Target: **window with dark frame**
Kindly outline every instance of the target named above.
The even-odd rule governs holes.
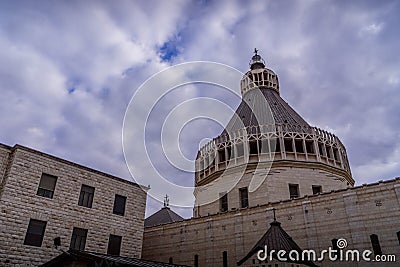
[[[173,258],[171,257],[169,257],[169,262],[168,260],[169,264],[173,264]]]
[[[223,267],[227,267],[228,265],[228,260],[227,251],[223,251]]]
[[[47,223],[46,221],[37,220],[33,219],[30,219],[26,234],[24,241],[24,245],[28,245],[32,246],[41,247]]]
[[[112,255],[119,256],[120,254],[121,245],[122,241],[122,236],[114,235],[110,234],[109,239],[107,251],[107,254]]]
[[[57,177],[55,176],[44,173],[42,173],[37,193],[37,195],[49,198],[53,198],[54,193],[57,179]]]
[[[400,246],[400,231],[398,231],[397,234],[397,236],[399,244]]]
[[[123,196],[116,194],[115,197],[114,205],[113,209],[113,213],[119,215],[124,216],[125,212],[126,200],[127,198],[124,196]]]
[[[78,205],[90,208],[92,208],[93,199],[94,195],[95,188],[90,186],[84,185],[82,185],[79,200]]]
[[[227,193],[224,193],[220,195],[220,211],[224,212],[228,210],[228,202]]]
[[[371,234],[373,235],[370,235],[371,244],[375,255],[382,255],[382,252],[378,236],[375,234]]]
[[[293,149],[292,143],[292,139],[289,139],[285,138],[284,141],[285,151],[288,152],[294,152]]]
[[[225,150],[226,149],[222,148],[218,150],[219,160],[220,164],[221,163],[226,161],[225,153]]]
[[[198,256],[196,253],[194,256],[194,267],[198,267]]]
[[[297,184],[289,184],[289,188],[290,198],[298,198],[299,196],[299,185]]]
[[[71,238],[70,249],[84,251],[86,242],[88,230],[86,229],[85,229],[74,227],[73,230],[72,236]]]
[[[306,146],[306,150],[308,154],[315,154],[314,147],[314,141],[310,140],[306,140],[305,142]]]
[[[295,139],[295,148],[297,153],[304,153],[303,142],[303,140],[299,139]]]
[[[318,185],[312,185],[312,188],[313,194],[317,194],[322,192],[322,186]]]
[[[249,206],[248,197],[248,188],[246,187],[244,187],[239,189],[240,200],[241,208],[245,208]]]

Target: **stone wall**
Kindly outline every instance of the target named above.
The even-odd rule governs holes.
[[[110,234],[122,236],[121,256],[140,257],[141,253],[146,195],[145,191],[136,184],[98,171],[24,147],[17,145],[10,150],[13,158],[9,163],[8,170],[3,178],[3,188],[0,201],[0,266],[36,266],[47,261],[61,253],[54,248],[52,240],[56,237],[61,237],[61,249],[65,251],[69,248],[73,227],[88,229],[88,233],[85,250],[102,253],[106,253]],[[37,219],[47,222],[43,241],[41,247],[37,247],[24,245],[24,240],[30,219]],[[37,195],[38,187],[42,173],[58,176],[53,198],[48,198]],[[94,187],[95,189],[92,208],[79,206],[78,202],[82,184]],[[124,216],[113,214],[113,208],[116,193],[127,197],[125,212]],[[0,151],[0,155],[4,160],[6,153]],[[5,168],[0,165],[0,171]]]
[[[348,249],[371,250],[370,234],[378,235],[383,254],[395,254],[397,258],[397,263],[368,265],[364,262],[357,263],[325,261],[317,265],[324,266],[396,266],[400,260],[400,241],[396,235],[400,228],[400,178],[394,180],[324,193],[319,195],[303,197],[298,199],[276,202],[254,207],[186,220],[181,222],[146,228],[144,235],[142,257],[149,260],[168,261],[171,256],[174,263],[194,266],[194,255],[198,254],[199,266],[222,266],[223,251],[227,251],[228,259],[228,266],[236,266],[236,262],[243,258],[269,228],[269,223],[273,221],[272,208],[276,208],[277,220],[282,223],[282,227],[302,249],[314,249],[318,252],[332,246],[332,239],[338,238],[345,238],[348,243]],[[271,266],[267,264],[253,264],[251,259],[241,266]],[[297,266],[295,265],[278,263],[278,266]]]
[[[240,167],[236,167],[231,170],[226,170],[224,174],[220,177],[202,187],[196,188],[195,193],[196,201],[194,211],[194,217],[203,216],[218,213],[220,209],[219,197],[222,192],[228,192],[228,209],[232,210],[241,208],[240,201],[239,188],[248,187],[248,200],[250,206],[263,205],[272,202],[289,199],[289,184],[299,184],[299,196],[313,195],[312,186],[314,185],[321,186],[323,192],[328,192],[339,189],[344,189],[351,186],[346,179],[346,172],[328,165],[320,163],[304,162],[278,161],[271,164],[265,163],[259,163],[257,169],[243,169],[243,176],[239,172]],[[250,184],[257,180],[261,182],[260,186],[252,192]],[[208,201],[216,199],[218,200],[210,203]],[[242,177],[238,182],[237,177]]]

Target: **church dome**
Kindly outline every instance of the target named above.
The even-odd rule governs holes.
[[[273,71],[265,67],[265,62],[255,49],[255,53],[250,62],[250,69],[243,77],[241,81],[242,100],[234,115],[222,133],[198,150],[196,162],[195,186],[197,187],[209,184],[220,176],[225,170],[232,169],[229,173],[234,173],[234,169],[238,166],[250,166],[255,164],[266,163],[270,164],[272,170],[282,166],[289,169],[295,166],[303,169],[318,170],[326,177],[332,177],[340,183],[337,188],[331,180],[324,185],[324,189],[336,189],[354,185],[347,157],[346,149],[337,136],[324,130],[311,126],[286,102],[280,96],[278,77]],[[195,189],[195,196],[200,191]]]

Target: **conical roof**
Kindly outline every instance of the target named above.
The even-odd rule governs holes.
[[[259,251],[263,250],[267,247],[268,252],[273,250],[276,252],[271,254],[274,259],[278,260],[276,253],[281,250],[285,251],[288,256],[290,251],[295,250],[299,252],[299,255],[302,255],[302,250],[290,236],[285,232],[281,226],[281,223],[277,221],[273,221],[270,227],[267,231],[262,237],[244,258],[237,263],[238,267]],[[288,257],[288,262],[290,262],[307,265],[308,266],[317,266],[311,261],[290,261]]]
[[[286,102],[282,99],[276,91],[268,88],[261,88],[258,90],[253,90],[247,93],[242,100],[235,113],[237,113],[232,118],[223,133],[231,132],[240,129],[252,126],[256,127],[260,125],[286,124],[310,127],[310,125]]]
[[[184,220],[184,218],[183,218],[173,211],[168,207],[163,207],[162,209],[157,212],[146,218],[144,223],[145,227],[150,227],[158,225],[170,223]]]

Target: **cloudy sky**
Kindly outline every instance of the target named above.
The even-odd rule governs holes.
[[[311,124],[330,131],[338,135],[347,148],[353,176],[358,184],[394,178],[400,175],[400,1],[151,1],[0,1],[0,91],[1,95],[0,116],[0,142],[9,145],[20,144],[131,180],[130,174],[125,163],[121,139],[124,114],[132,97],[139,86],[155,73],[175,64],[197,60],[224,63],[245,73],[253,50],[256,46],[271,69],[277,73],[280,80],[281,96]],[[162,125],[165,118],[162,107],[171,107],[200,94],[213,96],[214,91],[204,86],[186,86],[161,100],[162,105],[151,114],[152,125]],[[210,122],[210,127],[203,127],[200,134],[196,123],[183,129],[180,145],[187,158],[194,158],[201,139],[217,135],[221,128]],[[163,171],[178,183],[190,186],[193,182],[193,174]],[[219,91],[218,97],[234,106],[240,101],[228,93]],[[147,210],[148,215],[159,209],[162,203],[150,200]],[[176,209],[186,217],[190,216],[191,209]],[[156,134],[150,134],[149,138],[161,138]]]

